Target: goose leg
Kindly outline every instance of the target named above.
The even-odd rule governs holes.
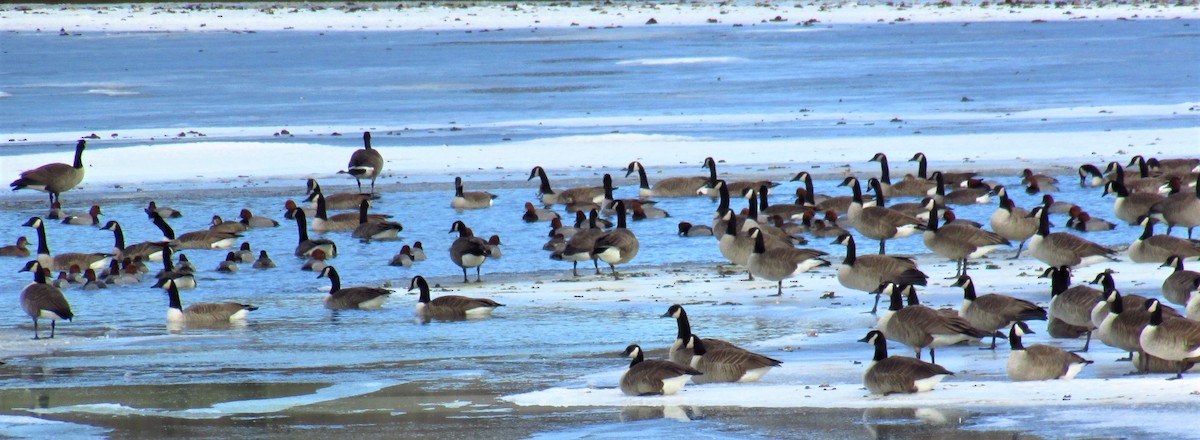
[[[879,251],[879,255],[885,255],[885,247],[886,239],[881,239],[880,242]]]
[[[595,274],[598,275],[602,275],[602,271],[599,269],[598,262],[598,258],[593,258],[593,261],[595,269]]]
[[[1177,361],[1177,375],[1174,377],[1166,379],[1168,380],[1176,380],[1182,378],[1182,373],[1184,370],[1186,365],[1184,360],[1179,360],[1181,361]]]
[[[469,279],[467,274],[467,270],[464,266],[462,269],[463,271],[464,281],[462,282],[467,283],[469,282]]]
[[[56,320],[52,320],[51,323],[52,330],[50,338],[53,339],[55,335]]]
[[[481,276],[480,274],[481,266],[476,266],[477,277],[476,278],[476,283],[481,283]]]
[[[1025,241],[1023,241],[1018,245],[1018,250],[1014,256],[1009,259],[1017,259],[1019,258],[1024,245],[1025,245]]]
[[[1128,356],[1123,358],[1119,358],[1115,360],[1118,362],[1132,361],[1132,352],[1129,352]]]
[[[575,277],[579,277],[579,275],[577,271],[577,261],[573,261],[573,276]]]
[[[38,322],[36,316],[34,319],[33,317],[33,322],[35,331],[35,335],[33,339],[38,340],[36,339],[40,339],[38,333]]]
[[[614,265],[610,263],[610,267],[615,280],[619,280],[621,279],[618,272],[615,269],[615,265]]]
[[[930,362],[936,364],[935,349],[934,347],[930,347],[930,358],[931,358]]]
[[[1079,350],[1073,350],[1072,352],[1078,353],[1079,352],[1087,352],[1089,348],[1092,332],[1093,331],[1089,330],[1086,335],[1086,337],[1085,344],[1083,348]]]
[[[881,294],[876,294],[875,297],[875,302],[873,307],[869,313],[873,315],[877,314],[877,308],[880,301]]]
[[[770,296],[782,296],[782,280],[780,280],[777,285],[777,293],[773,295],[767,295]]]
[[[754,278],[752,273],[747,269],[748,278],[744,281],[754,281]]]
[[[355,176],[356,181],[358,188],[358,192],[361,193],[361,181],[359,177],[357,176]]]

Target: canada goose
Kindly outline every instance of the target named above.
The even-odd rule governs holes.
[[[876,195],[881,195],[887,197],[893,197],[897,196],[893,193],[889,167],[887,156],[882,152],[878,152],[868,161],[875,162],[880,162],[881,173],[878,179],[880,183],[879,188],[876,192]]]
[[[577,266],[578,262],[591,260],[594,263],[596,274],[600,276],[601,272],[598,266],[598,258],[594,254],[595,240],[605,232],[601,229],[597,228],[593,219],[588,228],[578,230],[570,239],[566,241],[561,251],[552,253],[551,259],[568,261],[572,261],[573,265],[573,276],[578,277]]]
[[[81,289],[86,290],[95,290],[108,288],[107,284],[103,281],[98,279],[96,272],[92,269],[87,269],[84,273],[85,282]]]
[[[169,306],[167,314],[168,323],[210,324],[225,323],[240,321],[244,321],[248,312],[258,310],[255,306],[233,302],[213,303],[201,303],[193,304],[185,309],[182,307],[178,288],[174,280],[170,280],[166,283],[169,299]]]
[[[530,202],[525,202],[524,208],[524,212],[522,216],[522,220],[529,223],[544,221],[550,221],[556,218],[560,218],[559,214],[550,210],[542,208],[537,208]]]
[[[352,234],[352,237],[369,241],[373,240],[395,239],[403,229],[403,225],[397,222],[379,219],[372,219],[368,213],[369,203],[365,200],[360,203],[358,221],[357,226]]]
[[[626,177],[635,172],[639,174],[639,196],[643,198],[656,197],[689,197],[698,195],[698,191],[708,183],[708,178],[700,176],[688,177],[674,177],[658,180],[652,188],[648,182],[646,171],[640,162],[634,161],[626,167]]]
[[[164,268],[155,276],[157,280],[153,288],[165,288],[166,284],[171,281],[180,289],[193,289],[197,287],[197,283],[194,275],[194,271],[184,268],[176,269],[171,259],[171,255],[172,251],[168,243],[161,244],[163,257],[162,260]]]
[[[346,172],[355,178],[360,194],[362,191],[361,178],[370,177],[371,181],[371,193],[374,193],[374,187],[376,180],[381,173],[385,163],[384,159],[378,150],[372,149],[370,132],[366,131],[363,135],[363,139],[364,147],[353,152],[348,163]]]
[[[479,209],[491,207],[494,199],[498,196],[487,192],[478,191],[464,192],[461,176],[455,176],[455,194],[451,202],[451,207],[459,211],[469,209]]]
[[[694,354],[690,361],[690,367],[705,374],[692,378],[696,384],[708,383],[729,382],[756,382],[772,368],[782,365],[781,361],[756,353],[751,352],[740,348],[718,347],[708,350],[702,339],[693,334],[689,339],[689,345],[693,350]]]
[[[841,285],[848,288],[866,292],[874,292],[882,283],[889,282],[897,284],[926,286],[928,276],[919,270],[915,261],[910,257],[906,257],[868,254],[861,256],[856,255],[856,247],[854,239],[850,234],[842,234],[832,244],[846,245],[846,256],[837,269],[838,280]],[[876,294],[876,301],[870,313],[875,314],[878,306],[880,294]]]
[[[148,205],[144,210],[149,218],[154,218],[149,214],[152,212],[157,212],[162,218],[181,218],[183,214],[179,211],[169,207],[158,207],[155,201],[150,201]]]
[[[1064,266],[1047,268],[1041,276],[1051,278],[1051,299],[1049,305],[1048,315],[1051,320],[1058,319],[1068,325],[1086,329],[1086,339],[1084,347],[1080,351],[1088,351],[1093,330],[1096,326],[1092,318],[1093,312],[1104,299],[1101,291],[1085,285],[1070,286],[1070,267]]]
[[[404,245],[398,253],[392,257],[388,264],[390,266],[407,267],[411,267],[414,262],[412,255],[412,251],[410,245]]]
[[[861,234],[869,238],[880,240],[879,254],[885,254],[886,240],[905,237],[914,234],[921,228],[920,221],[915,218],[884,207],[872,206],[864,206],[859,181],[853,177],[848,177],[838,186],[850,186],[852,190],[852,202],[847,211],[848,216],[854,228]]]
[[[974,177],[979,173],[973,172],[960,172],[946,173],[942,173],[945,184],[953,185],[957,185],[970,178]],[[927,158],[924,153],[918,152],[908,161],[918,161],[918,170],[917,177],[924,179],[932,180],[932,176],[927,173]]]
[[[1031,181],[1035,181],[1039,184],[1043,185],[1050,184],[1057,184],[1060,182],[1057,178],[1043,174],[1035,174],[1031,169],[1027,168],[1022,171],[1021,175],[1022,179],[1020,183],[1024,184]]]
[[[230,273],[235,273],[239,271],[238,263],[240,262],[240,259],[235,252],[228,252],[225,260],[221,261],[216,269],[217,272]]]
[[[1193,271],[1184,269],[1183,258],[1176,255],[1172,255],[1166,259],[1160,267],[1173,267],[1175,271],[1162,282],[1162,291],[1165,299],[1177,305],[1187,306],[1192,293],[1196,291],[1200,286],[1200,273]]]
[[[240,247],[240,248],[235,254],[237,258],[239,263],[251,263],[255,261],[256,257],[252,250],[249,242],[243,242]]]
[[[1144,161],[1149,170],[1153,173],[1168,175],[1174,175],[1185,174],[1195,172],[1197,167],[1200,166],[1200,159],[1194,158],[1178,158],[1168,159],[1150,158],[1146,159],[1139,156],[1134,156],[1130,162],[1131,166],[1139,161]]]
[[[535,166],[532,170],[527,180],[531,180],[535,178],[540,178],[540,183],[538,195],[546,206],[557,204],[568,205],[574,203],[582,203],[587,202],[598,203],[603,199],[604,191],[602,187],[580,187],[572,188],[556,192],[550,185],[546,171],[540,166]]]
[[[691,223],[684,221],[679,223],[678,228],[678,235],[682,237],[714,236],[713,231],[711,227],[706,225],[694,225]],[[2,255],[2,250],[0,250],[0,255]]]
[[[209,231],[236,234],[247,230],[248,226],[240,222],[229,222],[225,221],[218,215],[213,215]]]
[[[615,205],[618,221],[616,228],[612,230],[604,232],[596,238],[593,250],[593,255],[610,265],[614,279],[619,280],[620,276],[615,269],[615,265],[627,263],[633,259],[638,254],[639,242],[635,234],[627,228],[626,219],[626,208],[623,202],[617,201]]]
[[[1061,266],[1080,267],[1103,261],[1116,261],[1115,255],[1116,251],[1071,234],[1061,232],[1049,233],[1049,216],[1044,207],[1035,207],[1029,215],[1032,218],[1037,218],[1039,222],[1038,232],[1029,240],[1030,254],[1036,259],[1054,267]]]
[[[956,261],[958,268],[956,276],[966,275],[968,267],[968,258],[981,258],[991,251],[1003,246],[1010,246],[1009,242],[996,233],[963,224],[948,224],[944,226],[939,226],[935,207],[931,209],[930,216],[923,234],[923,241],[926,247],[938,255]]]
[[[328,266],[327,260],[327,255],[323,249],[314,249],[310,255],[308,260],[301,266],[301,270],[304,271],[319,272]]]
[[[670,360],[681,365],[690,365],[694,352],[693,346],[689,344],[692,333],[687,313],[681,304],[673,304],[660,318],[674,318],[677,325],[677,337],[669,349],[668,356]],[[732,348],[741,349],[733,344],[723,340],[711,338],[704,338],[703,342],[708,349]]]
[[[415,241],[412,246],[412,254],[414,262],[425,261],[426,259],[426,254],[423,248],[423,245],[421,241]]]
[[[1025,245],[1026,241],[1036,233],[1038,225],[1038,219],[1030,218],[1027,210],[1017,207],[1013,201],[1007,195],[1006,188],[999,186],[993,190],[1000,199],[999,206],[990,218],[989,223],[994,232],[1007,240],[1020,242],[1018,250],[1012,259],[1018,258]]]
[[[1117,217],[1128,224],[1138,224],[1140,218],[1148,214],[1152,206],[1165,199],[1161,194],[1147,192],[1129,193],[1121,182],[1114,180],[1105,184],[1103,195],[1115,194],[1114,212]]]
[[[85,173],[82,160],[82,155],[86,145],[85,140],[79,140],[76,146],[73,166],[62,163],[54,163],[43,165],[37,168],[22,172],[19,178],[13,181],[10,185],[14,191],[28,188],[49,193],[49,200],[51,204],[59,200],[60,193],[70,190],[76,186],[83,180]]]
[[[757,190],[761,186],[766,186],[770,188],[778,186],[778,183],[766,180],[758,180],[756,181],[738,181],[726,182],[731,193],[740,194],[747,190]],[[697,190],[697,194],[702,195],[712,195],[710,190],[715,189],[715,184],[718,179],[716,168],[718,162],[711,157],[706,157],[701,167],[709,169],[709,178],[705,185]]]
[[[92,205],[88,212],[79,214],[66,216],[62,219],[62,223],[72,225],[99,225],[99,217],[102,213],[100,207],[97,205]]]
[[[266,250],[260,250],[258,257],[253,263],[252,267],[256,269],[265,269],[274,268],[277,266],[269,256]]]
[[[886,207],[895,211],[920,218],[920,215],[926,214],[928,210],[926,206],[932,198],[925,198],[920,202],[912,202],[895,204],[889,205],[887,196],[878,195],[883,191],[882,183],[877,179],[873,177],[868,179],[867,187],[876,193],[874,200],[874,206]]]
[[[327,213],[327,202],[323,194],[318,192],[316,195],[316,215],[312,222],[312,230],[321,233],[335,231],[355,230],[359,226],[360,222],[362,205],[365,204],[369,207],[371,202],[365,198],[358,201],[356,206],[360,211],[359,215],[344,216],[337,219],[331,219]]]
[[[1186,363],[1200,361],[1200,321],[1177,317],[1164,319],[1162,311],[1162,306],[1156,299],[1148,299],[1145,304],[1145,308],[1150,314],[1147,326],[1140,332],[1139,339],[1140,344],[1146,354],[1178,363],[1177,375],[1172,379],[1181,379]]]
[[[1079,337],[1090,334],[1092,328],[1072,325],[1052,316],[1048,318],[1047,327],[1047,332],[1050,337],[1058,339],[1076,339]]]
[[[765,279],[777,282],[777,292],[774,296],[782,296],[782,281],[817,267],[829,266],[830,262],[819,257],[827,254],[826,252],[812,249],[800,249],[788,247],[779,247],[768,249],[762,231],[758,228],[752,228],[748,235],[755,240],[754,249],[747,261],[747,266],[751,274],[756,275]]]
[[[740,266],[747,267],[748,280],[753,280],[753,275],[748,268],[749,256],[754,252],[755,239],[747,234],[740,234],[732,211],[727,210],[722,216],[725,227],[725,233],[719,237],[718,246],[720,253],[730,262]],[[774,247],[782,245],[773,239],[765,242]],[[782,246],[791,247],[790,243]]]
[[[827,210],[832,208],[826,208],[818,207],[818,204],[823,203],[832,198],[826,195],[814,193],[813,179],[811,173],[804,171],[800,171],[790,181],[799,181],[803,183],[803,188],[797,188],[795,192],[797,199],[804,199],[802,203],[798,200],[796,204],[804,204],[802,205],[817,207],[818,210]],[[848,200],[844,204],[848,206]],[[843,207],[842,212],[845,212]]]
[[[181,249],[229,249],[241,235],[236,233],[202,230],[185,233],[177,237],[169,224],[156,212],[151,212],[152,221],[162,232],[173,248]]]
[[[638,199],[631,202],[632,213],[631,217],[633,221],[637,221],[649,219],[658,219],[670,217],[670,214],[665,210],[649,205],[643,205]]]
[[[1200,259],[1200,243],[1185,239],[1166,235],[1153,235],[1153,226],[1158,221],[1146,216],[1141,221],[1143,228],[1142,234],[1132,242],[1127,251],[1130,260],[1137,263],[1158,263],[1164,261],[1171,256],[1178,256],[1185,259]]]
[[[1098,327],[1098,336],[1104,344],[1130,353],[1130,357],[1118,360],[1131,360],[1133,352],[1141,352],[1142,348],[1139,339],[1142,330],[1148,323],[1150,319],[1150,312],[1133,304],[1127,304],[1118,290],[1106,288],[1106,297],[1105,302],[1108,307],[1108,312]]]
[[[889,310],[880,316],[877,328],[892,340],[900,342],[913,348],[918,360],[924,348],[929,346],[931,362],[936,362],[935,347],[951,345],[968,340],[981,338],[995,333],[976,329],[964,318],[945,314],[924,305],[904,306],[902,293],[912,287],[891,283],[885,283],[878,288],[890,296]]]
[[[603,199],[599,202],[600,208],[600,214],[607,216],[615,214],[615,201],[618,200],[613,193],[616,188],[614,187],[611,174],[607,173],[603,175],[602,181],[604,193]],[[633,201],[637,201],[643,205],[652,205],[657,204],[657,201],[646,198],[638,198],[636,199],[620,199],[628,206],[632,206]],[[576,210],[576,212],[585,212],[589,210]]]
[[[73,314],[68,303],[61,290],[47,283],[43,266],[36,260],[28,262],[19,272],[33,272],[34,281],[23,289],[20,296],[20,302],[23,310],[34,320],[35,339],[39,339],[38,328],[38,319],[51,319],[51,333],[50,338],[54,337],[57,320],[72,320]]]
[[[256,216],[248,209],[243,208],[239,213],[240,222],[244,225],[249,228],[273,227],[277,227],[281,224],[273,219],[260,216]]]
[[[912,358],[900,356],[887,356],[887,341],[883,333],[878,330],[870,330],[860,342],[866,342],[874,345],[874,355],[863,376],[864,385],[871,393],[885,395],[896,393],[915,393],[931,390],[946,377],[954,374],[942,366]]]
[[[451,246],[449,252],[452,261],[463,270],[464,283],[469,282],[467,275],[467,268],[472,267],[476,268],[477,275],[476,282],[481,282],[480,270],[481,266],[490,255],[490,251],[485,240],[474,236],[473,231],[460,220],[453,223],[449,233],[460,233]]]
[[[758,188],[757,193],[759,206],[758,209],[762,217],[778,216],[790,219],[798,219],[804,212],[812,210],[814,208],[805,206],[802,199],[798,199],[796,204],[770,204],[768,198],[768,192],[764,190],[766,186]]]
[[[1105,172],[1113,175],[1113,181],[1119,182],[1132,193],[1144,192],[1151,193],[1157,193],[1166,180],[1162,177],[1150,176],[1148,165],[1143,161],[1131,162],[1131,165],[1138,165],[1138,172],[1136,176],[1127,178],[1123,167],[1117,162],[1110,162],[1106,168]]]
[[[620,380],[620,388],[624,394],[631,396],[674,395],[694,376],[699,376],[704,374],[691,367],[669,361],[657,360],[644,360],[643,350],[636,343],[627,347],[621,355],[632,358],[629,368],[622,376]]]
[[[357,209],[362,200],[370,200],[377,198],[374,194],[352,193],[343,192],[343,193],[324,194],[318,182],[314,179],[308,179],[307,183],[309,194],[305,201],[313,201],[312,207],[316,210],[318,196],[323,196],[326,204],[326,209],[333,210],[342,210]]]
[[[495,308],[505,306],[491,299],[483,298],[473,298],[456,295],[444,295],[434,299],[430,299],[430,289],[427,282],[421,275],[413,276],[408,290],[419,289],[419,295],[418,302],[416,306],[416,313],[421,316],[445,320],[462,319],[470,317],[482,317],[489,316]]]
[[[944,174],[940,171],[936,171],[932,173],[931,178],[935,183],[933,194],[929,194],[937,203],[948,204],[967,205],[990,202],[990,188],[968,188],[958,189],[946,194],[945,188],[946,184]]]
[[[11,245],[0,247],[0,256],[21,257],[27,257],[31,255],[28,246],[29,240],[24,236],[19,236],[14,245]],[[683,229],[681,226],[681,235],[683,235]]]
[[[107,266],[113,255],[100,253],[65,253],[51,256],[46,235],[44,221],[38,217],[31,217],[23,226],[36,228],[38,239],[37,258],[41,266],[49,270],[63,270],[68,269],[73,265],[78,265],[82,268],[102,269]]]
[[[305,218],[304,211],[296,208],[293,213],[298,229],[298,244],[293,254],[298,257],[308,257],[316,250],[322,250],[324,254],[331,258],[337,256],[337,246],[332,240],[326,239],[309,239]]]
[[[332,284],[328,295],[324,299],[325,308],[337,310],[350,309],[379,309],[392,293],[389,289],[361,286],[342,288],[340,282],[339,274],[333,266],[326,266],[320,272],[317,278],[328,278]]]
[[[1085,164],[1080,166],[1077,170],[1078,175],[1080,179],[1080,187],[1095,187],[1102,186],[1106,181],[1102,172],[1095,165]]]
[[[1168,225],[1167,234],[1170,235],[1171,229],[1175,226],[1187,227],[1188,231],[1188,238],[1191,239],[1193,230],[1196,226],[1200,226],[1200,173],[1196,179],[1196,188],[1192,191],[1183,191],[1179,179],[1172,179],[1170,183],[1172,192],[1167,197],[1151,206],[1148,212],[1150,215],[1163,221]]]
[[[1052,184],[1041,183],[1037,180],[1033,180],[1025,182],[1025,190],[1026,194],[1033,195],[1041,193],[1056,192],[1058,191],[1058,187]]]
[[[1029,301],[999,294],[988,294],[981,296],[977,296],[973,280],[968,276],[964,275],[959,277],[954,286],[963,288],[964,298],[958,314],[965,319],[975,328],[993,332],[1009,326],[1012,322],[1021,322],[1031,320],[1047,320],[1048,316],[1045,309]],[[989,349],[995,349],[996,334],[992,336],[992,344]]]
[[[1011,326],[1008,338],[1011,350],[1007,363],[1007,374],[1011,381],[1060,380],[1069,380],[1073,378],[1081,371],[1083,367],[1094,362],[1073,353],[1065,351],[1059,348],[1040,344],[1025,347],[1022,342],[1022,336],[1035,333],[1023,321],[1015,321]]]
[[[1056,201],[1052,195],[1048,194],[1043,194],[1041,206],[1048,207],[1050,213],[1057,214],[1069,214],[1070,210],[1074,208],[1079,210],[1078,206],[1072,203],[1060,201]]]
[[[1105,231],[1111,230],[1115,228],[1115,224],[1102,219],[1096,219],[1091,217],[1089,213],[1083,211],[1077,207],[1073,207],[1069,213],[1071,217],[1067,222],[1066,226],[1071,229],[1082,232]]]

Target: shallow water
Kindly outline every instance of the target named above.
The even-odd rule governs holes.
[[[862,114],[933,115],[921,130],[943,133],[1192,126],[1195,118],[1017,121],[960,118],[963,112],[1017,111],[1081,106],[1178,104],[1197,96],[1190,61],[1198,49],[1188,21],[841,26],[806,33],[787,29],[674,28],[472,33],[337,33],[0,35],[7,57],[0,131],[34,133],[161,128],[166,135],[191,127],[380,126],[396,132],[376,134],[391,145],[436,145],[612,131],[638,115],[787,114],[817,108],[830,123],[737,123],[644,122],[637,131],[749,139],[779,136],[860,136],[894,132],[898,127],[862,124],[836,125],[831,121]],[[500,194],[493,209],[457,213],[449,208],[450,185],[385,185],[375,209],[405,224],[402,241],[365,244],[333,232],[341,254],[333,261],[346,285],[390,285],[399,290],[382,311],[331,312],[320,306],[328,281],[297,269],[295,224],[247,232],[246,241],[269,252],[281,266],[269,271],[213,272],[224,251],[184,251],[201,270],[198,289],[182,293],[184,303],[234,300],[259,306],[245,327],[169,332],[165,325],[166,296],[146,283],[96,292],[66,291],[78,318],[60,326],[55,341],[30,341],[30,321],[16,306],[0,310],[0,353],[14,354],[0,370],[0,433],[36,437],[62,432],[75,436],[164,435],[198,437],[339,435],[473,437],[484,424],[495,437],[627,437],[631,431],[666,437],[799,437],[950,436],[972,428],[1008,438],[1017,430],[1053,436],[1090,432],[1081,420],[1063,428],[1005,424],[1009,417],[1036,415],[1036,409],[939,415],[913,410],[881,415],[855,410],[707,408],[534,408],[514,406],[496,397],[598,379],[589,375],[617,370],[628,361],[616,356],[627,343],[642,342],[657,357],[674,336],[675,324],[659,317],[674,300],[669,283],[647,291],[587,291],[572,300],[534,300],[518,295],[490,319],[422,324],[413,317],[414,296],[401,294],[416,273],[458,294],[503,297],[513,282],[539,277],[545,290],[572,290],[568,264],[549,260],[542,248],[548,226],[520,222],[521,207],[536,189],[524,170],[508,170],[485,182],[466,177],[468,188]],[[163,190],[138,182],[63,195],[70,205],[95,200],[124,227],[127,244],[162,237],[141,211],[151,199],[186,212],[172,224],[177,233],[204,228],[213,213],[231,220],[241,207],[282,221],[283,200],[302,198],[303,182],[229,179],[195,191],[182,184]],[[712,239],[676,237],[677,220],[707,223],[716,204],[705,197],[662,201],[673,218],[632,223],[643,251],[622,273],[634,278],[661,270],[679,270],[676,282],[704,282],[691,271],[715,272],[722,259]],[[704,330],[741,343],[781,338],[812,328],[834,334],[863,324],[806,311],[779,311],[748,290],[746,302],[704,308]],[[483,265],[484,286],[459,284],[461,271],[445,258],[453,220],[462,219],[482,237],[498,232],[505,242],[503,258]],[[0,237],[36,236],[20,223],[45,212],[43,195],[20,193],[0,198]],[[113,241],[109,231],[50,223],[48,233],[52,252],[108,251]],[[635,197],[637,182],[615,169],[552,174],[554,186],[597,185],[603,172],[614,173],[621,197]],[[1071,173],[1056,196],[1096,213],[1110,213],[1112,200],[1073,185]],[[422,240],[431,259],[408,269],[384,266],[401,245]],[[736,176],[761,175],[784,181],[800,169],[720,168]],[[1107,246],[1129,243],[1134,227],[1087,236]],[[890,253],[927,255],[918,237],[889,242]],[[959,207],[960,217],[986,221],[996,204]],[[15,294],[30,280],[24,273],[0,278],[0,290]],[[825,178],[816,184],[821,193],[844,196],[848,190]],[[833,350],[829,358],[863,359],[861,346]],[[835,263],[845,250],[815,238],[809,246],[828,251]],[[771,202],[787,203],[796,183],[783,183]],[[668,172],[702,174],[698,158]],[[22,154],[48,145],[29,143],[0,149]],[[347,180],[325,180],[326,192],[349,190]],[[357,135],[320,141],[357,148]],[[912,171],[911,163],[893,157],[894,175]],[[461,132],[442,130],[463,120],[478,128]],[[0,271],[14,272],[24,261],[6,258]],[[1014,191],[1019,206],[1029,207],[1036,198]],[[1017,176],[988,176],[1017,189]],[[860,253],[874,250],[874,241],[859,239]],[[811,293],[791,282],[785,294]],[[439,127],[435,130],[401,131],[408,126]],[[45,63],[24,62],[41,53]]]

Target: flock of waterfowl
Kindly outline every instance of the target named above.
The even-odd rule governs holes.
[[[650,183],[645,167],[635,160],[626,167],[625,178],[637,173],[640,188],[637,199],[615,199],[611,175],[604,175],[600,186],[554,190],[543,167],[533,167],[528,180],[539,179],[539,206],[526,202],[523,221],[550,223],[549,240],[544,246],[553,260],[570,261],[576,277],[579,263],[591,260],[598,276],[602,260],[619,281],[617,266],[633,261],[640,251],[639,239],[627,222],[669,217],[655,199],[709,196],[719,201],[711,220],[679,222],[680,237],[714,236],[722,256],[746,271],[749,278],[776,282],[775,295],[783,295],[783,280],[831,265],[842,287],[878,295],[888,297],[891,304],[863,340],[874,345],[874,355],[863,379],[868,391],[881,394],[927,391],[952,372],[936,364],[935,348],[983,338],[1007,338],[1011,351],[1007,368],[1011,380],[1071,379],[1089,362],[1079,355],[1046,345],[1023,346],[1022,337],[1034,332],[1025,321],[1047,320],[1050,336],[1065,338],[1093,337],[1136,356],[1139,371],[1171,371],[1179,377],[1200,355],[1200,273],[1184,270],[1183,261],[1200,259],[1200,242],[1191,240],[1193,228],[1200,225],[1200,159],[1133,158],[1127,167],[1137,167],[1137,174],[1129,177],[1120,163],[1079,166],[1079,186],[1103,188],[1103,195],[1114,195],[1113,217],[1143,227],[1126,252],[1129,261],[1175,267],[1163,284],[1163,300],[1121,294],[1110,272],[1094,277],[1102,289],[1070,284],[1071,271],[1088,264],[1121,258],[1116,250],[1091,242],[1074,232],[1104,229],[1105,221],[1049,194],[1060,184],[1056,178],[1023,170],[1021,192],[1043,195],[1042,204],[1027,210],[1017,207],[1004,186],[980,179],[975,173],[929,172],[926,155],[916,153],[917,173],[892,182],[886,154],[879,153],[869,160],[881,164],[881,174],[864,182],[850,175],[840,183],[850,194],[832,197],[816,194],[809,172],[796,174],[795,203],[771,203],[768,197],[778,182],[719,180],[714,159],[704,159],[709,176],[673,177]],[[209,229],[176,234],[166,219],[179,217],[179,212],[150,203],[145,212],[166,238],[126,246],[119,222],[101,223],[99,205],[77,215],[63,215],[59,195],[82,182],[85,141],[78,141],[74,165],[50,164],[25,172],[10,185],[15,189],[36,189],[49,193],[52,218],[69,224],[96,225],[115,234],[112,252],[50,255],[44,219],[36,216],[24,223],[38,234],[38,254],[21,269],[33,273],[34,282],[21,291],[20,305],[33,321],[35,338],[39,338],[38,320],[50,320],[52,339],[57,321],[74,317],[62,288],[77,282],[85,289],[140,282],[147,262],[163,262],[154,284],[167,292],[168,322],[194,325],[243,321],[256,306],[234,302],[182,305],[179,291],[195,288],[194,270],[178,249],[232,249],[248,229],[278,226],[278,222],[242,209],[239,221],[228,222],[215,215]],[[363,135],[364,147],[354,152],[345,171],[358,181],[359,193],[325,194],[314,179],[308,183],[309,208],[287,200],[287,218],[295,221],[299,237],[293,256],[308,259],[304,267],[332,283],[323,305],[332,309],[373,309],[381,307],[392,291],[379,287],[343,287],[337,269],[326,261],[338,256],[337,244],[326,233],[345,231],[364,241],[394,239],[404,227],[383,214],[370,213],[375,184],[385,164],[367,132]],[[629,395],[672,394],[691,382],[754,382],[782,362],[719,339],[696,337],[682,306],[675,304],[663,316],[677,319],[678,333],[666,360],[647,360],[641,347],[631,344],[623,354],[633,358],[619,385]],[[979,295],[968,271],[972,260],[1016,243],[1015,259],[1025,254],[1047,265],[1052,287],[1046,308],[1032,301],[998,294]],[[927,285],[928,276],[911,256],[887,255],[886,242],[918,234],[931,254],[957,262],[953,277],[965,293],[959,310],[937,310],[920,304],[915,287]],[[415,275],[408,288],[420,292],[416,310],[423,318],[458,319],[489,314],[502,305],[489,299],[450,295],[432,298],[427,280]],[[483,240],[459,219],[449,229],[458,236],[449,247],[449,259],[462,269],[463,280],[482,282],[481,267],[490,258],[500,258],[499,235]],[[264,270],[276,266],[264,250],[256,255],[244,241],[238,251],[230,251],[217,270],[234,273],[243,262]],[[462,179],[456,177],[450,206],[457,210],[491,208],[495,194],[464,190]],[[989,203],[994,196],[999,202],[985,229],[978,223],[955,217],[951,205]],[[796,247],[822,236],[847,249],[839,264],[825,251]],[[427,257],[419,242],[403,247],[389,264],[408,266]],[[0,256],[29,257],[28,240],[21,236],[13,246],[0,247]],[[917,357],[887,356],[887,339],[912,347]],[[878,254],[858,254],[856,238],[879,241]],[[1051,231],[1053,214],[1069,214],[1068,231]],[[1187,228],[1187,239],[1169,235],[1175,227]],[[555,205],[576,219],[567,227]],[[918,201],[888,204],[892,197],[911,197]],[[745,199],[747,208],[738,212],[730,204]],[[1154,234],[1156,223],[1166,223],[1166,234]],[[362,179],[369,179],[371,192],[362,192]],[[1187,308],[1181,314],[1163,301]],[[329,210],[358,210],[330,216]],[[930,363],[920,359],[928,347]]]

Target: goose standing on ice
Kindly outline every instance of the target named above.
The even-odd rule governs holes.
[[[23,289],[20,296],[20,302],[23,310],[33,319],[35,334],[34,339],[39,339],[38,330],[38,319],[51,319],[51,333],[50,338],[54,338],[57,319],[71,321],[73,316],[70,306],[61,290],[47,283],[44,270],[39,261],[35,260],[27,263],[21,272],[33,272],[35,281]]]
[[[82,155],[86,145],[85,140],[79,140],[76,146],[73,166],[62,163],[54,163],[43,165],[37,168],[22,172],[19,178],[10,183],[13,191],[29,188],[49,193],[49,203],[60,202],[59,197],[61,192],[67,191],[75,187],[84,179],[85,169],[82,162]]]
[[[379,151],[372,148],[371,143],[371,133],[367,130],[363,135],[363,139],[364,147],[355,151],[351,156],[345,172],[353,176],[356,180],[359,192],[362,192],[361,178],[370,177],[371,181],[371,194],[374,194],[374,188],[376,180],[381,173],[385,163],[383,158]]]
[[[480,272],[481,266],[490,255],[486,240],[474,236],[473,231],[460,220],[453,223],[449,233],[457,232],[459,236],[452,244],[449,250],[451,260],[463,270],[464,283],[470,282],[467,275],[467,268],[474,267],[477,273],[476,282],[482,282]]]
[[[999,294],[976,295],[974,281],[968,276],[964,275],[959,277],[954,286],[963,288],[964,297],[958,313],[960,317],[965,318],[974,328],[994,332],[1002,328],[1008,327],[1011,323],[1032,320],[1048,320],[1048,314],[1045,309],[1029,301]],[[993,333],[990,349],[995,349],[997,334]]]
[[[612,230],[604,232],[596,238],[593,250],[593,255],[610,265],[614,279],[619,280],[620,276],[615,269],[615,265],[627,263],[637,256],[640,246],[639,241],[635,234],[627,227],[626,218],[626,208],[624,202],[617,200],[615,204],[618,220],[617,226]]]
[[[831,244],[838,244],[846,246],[846,256],[837,269],[838,282],[844,287],[865,292],[876,292],[880,285],[886,282],[904,285],[916,285],[923,286],[927,284],[928,276],[919,270],[913,258],[907,257],[867,254],[861,256],[857,255],[855,242],[853,236],[849,234],[842,234]],[[879,301],[881,295],[877,293],[874,306],[870,312],[873,316],[876,312]]]

